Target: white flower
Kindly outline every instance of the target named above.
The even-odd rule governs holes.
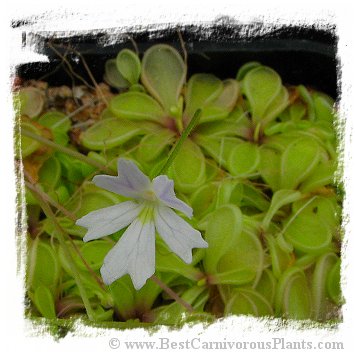
[[[94,177],[93,181],[97,186],[126,197],[131,198],[135,201],[128,201],[112,206],[94,211],[77,220],[76,224],[88,228],[87,232],[83,239],[86,242],[114,233],[125,227],[129,226],[117,243],[106,256],[101,271],[104,282],[108,285],[126,274],[130,275],[135,289],[139,290],[155,272],[155,229],[172,251],[188,264],[192,261],[192,248],[207,248],[208,244],[203,239],[200,232],[192,227],[183,219],[176,214],[171,208],[181,211],[191,219],[193,209],[175,196],[174,189],[174,182],[164,175],[157,176],[151,183],[149,178],[141,172],[133,162],[125,159],[118,159],[118,176],[99,175]]]

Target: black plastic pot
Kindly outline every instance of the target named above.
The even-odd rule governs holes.
[[[336,48],[337,40],[333,29],[317,29],[310,27],[288,27],[278,28],[265,34],[261,34],[262,24],[247,25],[227,24],[215,24],[208,29],[208,39],[204,28],[195,26],[187,26],[182,29],[172,28],[156,31],[141,31],[133,33],[117,34],[117,42],[105,45],[109,39],[111,42],[114,36],[103,33],[92,35],[78,36],[55,39],[43,34],[24,34],[24,42],[29,40],[34,41],[38,44],[38,51],[49,56],[51,63],[34,63],[23,65],[18,68],[18,75],[24,79],[38,79],[44,76],[50,85],[73,84],[80,84],[80,81],[69,76],[57,53],[52,50],[48,43],[54,44],[63,55],[66,49],[57,46],[71,46],[83,55],[97,81],[102,81],[105,61],[116,56],[119,50],[127,47],[133,49],[133,45],[129,37],[134,39],[141,54],[154,43],[166,43],[174,46],[181,51],[178,34],[180,30],[188,55],[188,62],[189,74],[197,72],[206,72],[213,73],[221,78],[234,77],[239,67],[249,61],[258,61],[275,69],[286,84],[305,84],[324,92],[335,98],[338,94],[337,85],[337,69]],[[76,73],[90,81],[82,63],[76,54],[69,51],[68,59]]]

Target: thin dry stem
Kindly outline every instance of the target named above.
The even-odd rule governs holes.
[[[47,194],[45,192],[41,192],[41,195],[44,200],[59,211],[63,213],[64,215],[73,220],[76,220],[76,217],[69,211],[64,207],[54,200]],[[25,181],[25,186],[32,191],[37,190],[38,190],[38,187],[32,183]],[[29,180],[28,175],[25,171],[25,175],[28,180]]]
[[[191,313],[194,313],[194,310],[191,305],[184,300],[155,275],[154,275],[149,278],[153,281],[159,286],[171,297],[178,303],[184,307],[185,309]]]
[[[94,90],[96,88],[92,86],[91,86],[84,78],[79,75],[73,70],[72,66],[65,56],[63,56],[49,41],[48,45],[62,60],[68,67],[72,74],[81,81],[88,87]]]
[[[134,48],[135,52],[137,55],[138,57],[139,53],[139,50],[137,44],[133,38],[134,37],[130,36],[128,37],[132,44]]]
[[[177,30],[178,35],[180,43],[181,48],[183,52],[184,60],[185,65],[187,66],[187,52],[184,40],[183,39],[182,35],[180,30]]]
[[[80,52],[73,48],[69,46],[68,48],[73,52],[78,55],[81,59],[84,66],[91,80],[94,85],[95,89],[99,94],[103,102],[108,106],[108,102],[100,87],[96,81],[86,61],[84,57]]]

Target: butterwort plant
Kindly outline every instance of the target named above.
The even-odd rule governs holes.
[[[108,92],[108,103],[92,115],[87,113],[69,114],[60,101],[54,110],[48,110],[47,95],[32,87],[22,87],[17,94],[21,117],[21,139],[18,152],[24,163],[29,221],[28,295],[32,303],[30,313],[52,319],[74,316],[85,310],[89,320],[117,322],[125,327],[166,324],[175,325],[195,319],[213,322],[215,317],[234,315],[272,316],[294,319],[339,320],[343,301],[340,284],[342,235],[341,225],[342,189],[333,179],[338,165],[338,136],[335,129],[337,120],[333,100],[325,94],[301,85],[285,85],[277,72],[259,62],[250,62],[237,69],[235,78],[220,79],[210,73],[195,73],[187,79],[187,63],[175,48],[158,43],[141,56],[125,48],[106,64],[105,80],[119,91]],[[101,174],[93,178],[94,185],[87,182],[99,168]],[[108,289],[97,276],[99,269]],[[50,157],[46,145],[55,150]],[[106,238],[112,234],[117,244]]]
[[[192,263],[192,248],[207,248],[208,244],[202,237],[200,232],[195,229],[182,218],[174,212],[174,209],[180,211],[191,219],[193,212],[192,208],[176,197],[174,190],[174,182],[165,175],[159,175],[151,181],[136,165],[133,161],[121,158],[118,161],[118,176],[98,175],[93,178],[95,185],[110,191],[131,199],[122,203],[94,211],[77,220],[76,224],[89,229],[83,239],[86,242],[106,236],[128,227],[118,242],[106,256],[100,271],[105,284],[109,285],[124,275],[129,274],[136,290],[142,288],[146,282],[155,272],[155,238],[157,232],[172,251],[188,264]]]

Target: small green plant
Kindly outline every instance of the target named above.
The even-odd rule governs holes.
[[[187,321],[210,321],[228,314],[278,317],[323,321],[339,319],[342,300],[340,285],[341,249],[341,217],[342,195],[334,180],[337,164],[337,140],[333,100],[323,93],[302,86],[285,86],[276,71],[257,62],[247,63],[236,71],[236,77],[222,80],[212,74],[198,73],[187,79],[187,66],[177,49],[161,43],[148,49],[142,58],[127,48],[106,63],[104,79],[119,94],[110,93],[97,118],[75,122],[73,113],[59,108],[51,108],[39,89],[28,87],[21,88],[18,95],[20,125],[17,156],[24,164],[28,221],[28,247],[27,292],[31,303],[27,312],[32,316],[42,316],[52,321],[73,316],[86,317],[90,320],[122,327],[161,325],[178,325]],[[183,212],[181,217],[170,208]],[[118,176],[114,177],[118,161]]]

